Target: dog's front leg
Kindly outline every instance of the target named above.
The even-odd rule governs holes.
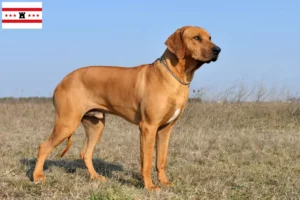
[[[158,174],[158,179],[160,182],[160,184],[167,186],[171,186],[172,184],[173,183],[169,182],[166,176],[165,168],[166,168],[167,155],[170,137],[172,129],[174,123],[171,123],[164,127],[159,130],[158,131],[156,138],[156,159],[157,159],[156,163],[156,167]]]
[[[151,176],[152,163],[154,147],[155,139],[158,127],[156,126],[145,123],[140,123],[140,147],[141,167],[141,175],[144,183],[144,187],[148,190],[158,190],[159,188],[153,184]]]

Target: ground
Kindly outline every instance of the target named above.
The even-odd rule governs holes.
[[[94,152],[93,161],[98,172],[106,176],[109,182],[105,183],[90,180],[84,164],[79,155],[85,136],[82,125],[77,129],[74,135],[72,147],[63,159],[59,157],[66,144],[66,140],[49,155],[45,166],[46,182],[42,184],[36,184],[31,181],[39,144],[45,140],[51,132],[54,120],[54,110],[51,99],[42,99],[33,98],[24,100],[1,99],[0,104],[0,199],[186,199],[299,199],[300,192],[300,105],[296,103],[242,103],[226,104],[191,102],[176,125],[172,133],[168,156],[167,175],[174,184],[173,188],[163,188],[158,192],[148,192],[144,190],[140,179],[139,138],[138,127],[116,116],[107,116],[105,129],[103,135]],[[153,180],[157,183],[155,168],[153,168]]]

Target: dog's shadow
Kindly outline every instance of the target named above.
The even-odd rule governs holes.
[[[86,169],[86,167],[82,159],[77,159],[75,160],[46,160],[44,166],[44,171],[47,170],[53,166],[62,168],[64,169],[66,173],[75,173],[77,169]],[[104,176],[110,178],[114,177],[113,172],[116,171],[124,171],[124,169],[122,165],[115,163],[108,163],[100,159],[93,159],[93,162],[96,172]],[[136,187],[142,187],[141,179],[138,173],[132,172],[124,172],[126,173],[130,173],[132,177],[135,181],[131,181],[118,177],[117,180],[123,184],[132,185]],[[32,181],[33,181],[33,173],[36,162],[36,159],[22,159],[21,158],[20,163],[27,166],[28,168],[27,172],[26,173],[27,177]]]
[[[44,166],[44,171],[47,170],[53,166],[57,167],[64,168],[65,172],[68,173],[75,173],[77,169],[86,169],[86,167],[82,159],[77,159],[75,160],[46,160]],[[112,172],[115,171],[124,171],[123,166],[119,164],[113,163],[108,163],[100,159],[93,159],[93,163],[96,171],[98,172],[96,173],[102,174],[108,177],[112,177]],[[26,173],[27,177],[32,181],[33,181],[33,173],[36,162],[36,159],[21,159],[20,162],[28,167],[28,169]]]

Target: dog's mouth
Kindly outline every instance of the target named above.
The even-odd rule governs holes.
[[[218,60],[218,56],[214,56],[211,60],[208,61],[208,63],[212,62],[216,62]]]
[[[212,62],[216,62],[215,61],[211,60],[204,61],[200,60],[196,60],[198,64],[208,64]]]
[[[208,58],[204,60],[197,60],[199,59],[196,60],[198,64],[199,63],[204,63],[208,64],[212,62],[216,62],[218,59],[218,55],[216,56],[212,56],[210,59]]]
[[[214,58],[205,62],[204,63],[208,64],[212,62],[216,62],[217,60],[217,58]]]
[[[202,62],[200,63],[204,63],[208,64],[212,62],[216,62],[218,60],[218,56],[214,56],[210,59],[208,59],[204,61],[202,60],[197,60],[198,63]]]
[[[218,59],[218,57],[216,57],[211,60],[212,62],[216,62]]]

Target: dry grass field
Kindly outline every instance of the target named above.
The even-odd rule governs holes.
[[[175,185],[171,188],[163,188],[158,192],[148,192],[143,189],[139,175],[140,166],[139,155],[139,136],[138,127],[116,116],[108,115],[103,135],[95,150],[93,161],[98,172],[105,175],[109,181],[105,184],[89,180],[88,172],[79,156],[85,136],[82,126],[77,129],[73,138],[73,144],[69,152],[63,158],[59,157],[65,146],[66,141],[56,148],[49,156],[45,166],[45,172],[47,179],[44,184],[34,184],[31,179],[39,144],[48,137],[52,130],[54,117],[54,108],[50,99],[38,99],[33,98],[24,100],[4,99],[0,100],[0,199],[147,199],[252,199],[300,199],[300,103],[241,103],[225,104],[190,102],[183,115],[177,123],[172,134],[168,156],[167,172],[170,179]],[[155,169],[152,177],[157,184]]]

